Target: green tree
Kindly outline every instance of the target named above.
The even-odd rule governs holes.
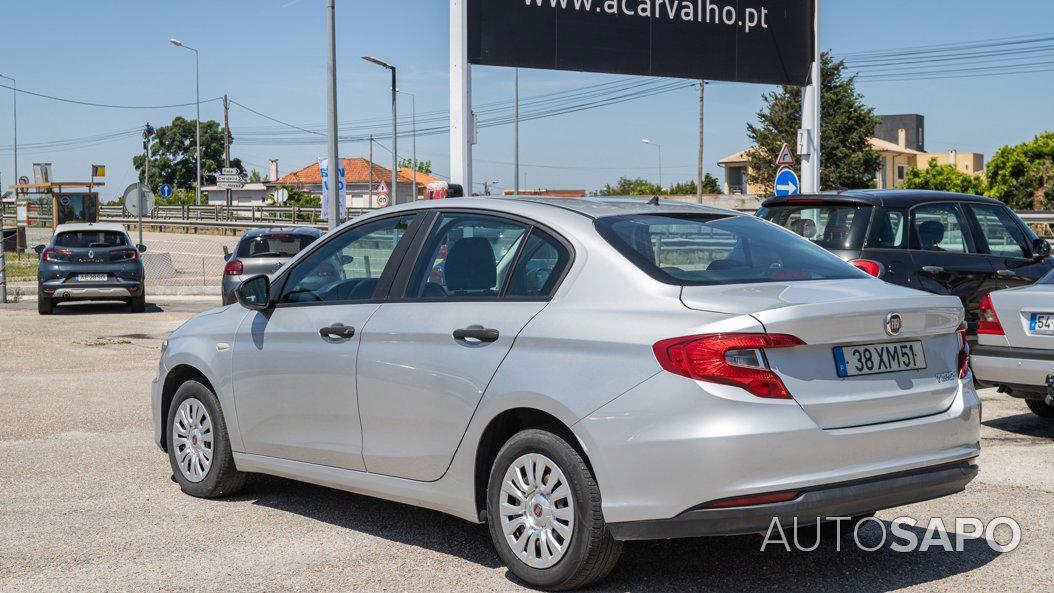
[[[594,193],[594,195],[601,196],[653,196],[665,193],[661,187],[642,178],[633,179],[622,177],[618,181],[614,186],[608,184],[602,189]]]
[[[697,184],[695,180],[685,182],[679,183],[670,188],[669,195],[697,195]],[[718,179],[710,173],[705,173],[703,181],[703,193],[709,195],[723,193]]]
[[[432,161],[416,161],[416,170],[427,175],[431,175],[432,171]],[[411,158],[405,158],[400,161],[399,167],[407,169],[414,170],[414,160]]]
[[[988,190],[985,195],[1001,200],[1016,210],[1047,210],[1054,206],[1054,132],[1046,132],[1029,141],[1013,146],[1005,146],[999,149],[987,167]]]
[[[985,181],[981,178],[964,172],[951,165],[937,165],[937,158],[932,158],[927,169],[912,168],[908,170],[903,185],[905,189],[929,190],[980,195],[984,195],[987,188]]]
[[[247,183],[261,183],[263,180],[263,178],[259,171],[254,168],[249,175],[247,179]]]
[[[822,153],[821,176],[821,189],[847,188],[854,189],[871,187],[880,165],[880,156],[871,149],[868,141],[873,135],[880,120],[874,115],[874,109],[864,104],[862,95],[855,90],[856,76],[847,74],[844,61],[835,59],[829,51],[822,56],[822,76],[821,105],[822,119],[820,144]],[[755,147],[748,152],[751,173],[750,181],[766,188],[767,195],[773,194],[773,183],[777,170],[776,162],[783,144],[796,145],[798,131],[801,127],[802,87],[785,86],[764,96],[765,106],[758,114],[758,125],[748,124],[747,131]]]
[[[150,165],[150,188],[157,195],[160,184],[170,183],[174,188],[193,190],[196,183],[196,129],[195,120],[188,120],[180,116],[175,118],[170,125],[158,128],[152,141]],[[224,140],[223,128],[218,122],[212,120],[201,123],[201,167],[203,184],[207,184],[217,171],[224,166]],[[142,181],[146,157],[144,153],[133,157],[133,164]],[[244,173],[245,170],[239,158],[232,158],[230,166]]]

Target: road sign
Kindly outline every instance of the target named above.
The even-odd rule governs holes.
[[[274,192],[274,200],[276,204],[280,206],[285,204],[289,198],[289,193],[287,189],[283,188],[280,188]]]
[[[236,169],[224,169],[223,172],[216,175],[216,183],[217,187],[224,189],[239,190],[244,188],[245,182],[243,177],[238,173]],[[234,170],[233,174],[226,172]]]
[[[467,59],[472,64],[595,72],[806,86],[813,57],[814,0],[755,0],[744,2],[647,0],[516,1],[467,0]]]
[[[226,176],[229,175],[233,176],[234,175],[241,175],[239,169],[235,168],[221,168],[221,174]]]
[[[382,182],[378,188],[378,192],[379,196],[383,196],[386,199],[389,195],[389,190],[387,186]]]
[[[240,181],[221,181],[217,183],[217,187],[221,189],[239,190],[244,189],[245,183],[239,180]]]
[[[788,144],[784,143],[776,163],[777,167],[783,168],[784,167],[793,167],[796,163],[796,159]]]
[[[131,216],[139,216],[141,212],[143,216],[148,216],[153,209],[155,204],[155,197],[151,191],[144,185],[137,183],[133,183],[127,187],[124,193],[124,206]]]
[[[244,182],[243,176],[236,174],[231,175],[227,174],[217,174],[216,177],[217,182],[228,182],[226,183]]]
[[[794,196],[800,194],[800,182],[797,174],[791,168],[781,168],[777,175],[775,182],[775,194],[777,197]]]
[[[24,185],[29,184],[30,180],[28,177],[23,175],[19,177],[18,183]]]
[[[169,184],[166,183],[161,185],[159,189],[162,197],[166,198],[170,198],[173,194],[173,187]]]

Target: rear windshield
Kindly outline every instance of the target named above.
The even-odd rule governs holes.
[[[663,282],[680,285],[710,285],[867,278],[865,274],[827,251],[791,233],[753,217],[743,216],[671,215],[643,214],[602,218],[595,223],[600,234],[627,258],[649,275]]]
[[[835,250],[860,250],[863,246],[871,212],[871,206],[857,205],[821,204],[823,205],[788,204],[761,209],[756,215],[783,227],[801,236],[826,249]]]
[[[284,233],[286,234],[272,234],[243,239],[239,245],[237,257],[244,258],[289,258],[295,255],[313,243],[317,237],[306,235]]]
[[[126,234],[114,231],[72,231],[60,233],[55,239],[55,246],[67,248],[103,248],[123,246],[128,246]]]

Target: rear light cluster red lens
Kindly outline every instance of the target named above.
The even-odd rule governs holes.
[[[959,373],[960,378],[964,378],[968,375],[970,356],[971,352],[969,344],[967,340],[967,325],[964,321],[957,330],[960,349],[958,357],[960,375]]]
[[[795,491],[782,492],[754,495],[724,499],[706,504],[703,508],[714,509],[741,507],[787,502],[796,499],[800,494]]]
[[[979,321],[978,334],[991,335],[1006,335],[997,314],[994,308],[990,295],[984,297],[979,306]]]
[[[873,277],[880,278],[884,270],[882,265],[878,262],[870,260],[859,259],[850,261],[849,263]]]
[[[227,275],[232,276],[243,275],[243,264],[240,260],[234,259],[226,264],[224,273]]]
[[[793,336],[778,334],[713,334],[675,338],[656,343],[652,348],[660,365],[666,371],[697,380],[739,387],[758,397],[776,399],[793,399],[778,375],[770,369],[764,351],[768,349],[783,348],[805,345],[803,341]]]
[[[54,263],[55,262],[62,262],[66,261],[65,256],[68,256],[72,254],[72,249],[52,248],[51,249],[47,249],[42,252],[42,258],[44,262]]]
[[[114,261],[127,262],[139,260],[139,251],[135,249],[125,249],[123,250],[115,251],[113,255]]]

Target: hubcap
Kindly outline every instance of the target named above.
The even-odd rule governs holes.
[[[527,565],[539,569],[550,568],[559,562],[565,554],[572,538],[574,526],[574,503],[569,483],[560,469],[554,462],[541,454],[532,453],[520,457],[513,462],[505,474],[499,500],[501,526],[507,543],[518,558]]]
[[[180,471],[187,480],[196,483],[201,481],[207,476],[213,457],[214,444],[211,420],[205,407],[198,399],[191,398],[182,402],[176,413],[172,428],[174,455]]]

